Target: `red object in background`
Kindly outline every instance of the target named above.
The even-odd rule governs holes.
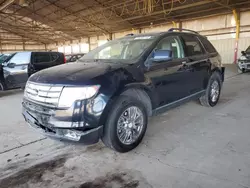
[[[234,63],[236,64],[237,63],[238,49],[238,41],[237,39],[235,45],[234,58]]]
[[[66,63],[66,59],[65,54],[63,54],[64,56],[64,63]]]

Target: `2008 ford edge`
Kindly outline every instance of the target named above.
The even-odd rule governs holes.
[[[130,35],[123,38],[111,41],[93,50],[83,57],[76,63],[66,64],[40,71],[29,78],[25,91],[23,102],[23,114],[27,122],[33,127],[42,131],[45,135],[62,140],[92,144],[98,142],[100,138],[109,147],[119,152],[127,152],[136,147],[142,140],[147,129],[148,117],[193,99],[199,99],[202,105],[212,107],[216,105],[219,99],[224,77],[224,69],[221,65],[221,59],[219,54],[207,39],[195,32],[182,30],[181,32],[172,29],[167,32],[146,34]]]

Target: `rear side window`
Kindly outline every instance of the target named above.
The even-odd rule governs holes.
[[[207,52],[212,53],[213,53],[217,52],[215,48],[213,46],[207,39],[203,37],[199,37],[199,38],[203,44]]]
[[[190,35],[183,35],[182,37],[184,41],[186,52],[186,56],[193,56],[200,55],[204,54],[204,50],[201,45],[201,44],[196,36]]]
[[[50,53],[44,53],[40,52],[42,53],[36,53],[34,59],[34,63],[39,63],[50,62],[50,60],[51,62]]]
[[[51,61],[56,61],[58,58],[59,57],[57,53],[52,53],[51,56]]]

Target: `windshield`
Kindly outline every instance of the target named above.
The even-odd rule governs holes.
[[[107,43],[99,47],[98,47],[81,58],[80,61],[96,59],[111,60],[130,60],[138,58],[154,41],[155,40],[155,36],[136,36],[132,37],[128,37],[115,40],[107,42]]]
[[[246,49],[246,53],[250,53],[250,46]]]

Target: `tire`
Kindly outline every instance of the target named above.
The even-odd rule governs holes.
[[[205,94],[199,99],[201,104],[201,105],[209,107],[214,107],[218,102],[220,97],[222,84],[222,80],[220,74],[218,72],[214,72],[211,76],[209,80]],[[212,92],[214,92],[213,88],[215,84],[216,82],[218,85],[218,94],[216,91],[216,96],[218,97],[214,98],[212,96]]]
[[[0,91],[4,91],[6,89],[5,84],[4,82],[0,80]]]
[[[123,153],[127,152],[135,148],[139,145],[145,134],[147,127],[147,122],[148,118],[146,109],[145,107],[140,101],[130,97],[121,95],[113,104],[108,116],[106,122],[104,126],[104,130],[102,138],[103,143],[108,147],[118,152]],[[121,128],[119,129],[118,121],[121,122],[125,119],[126,112],[129,113],[128,110],[130,109],[135,109],[137,110],[133,112],[139,113],[135,115],[138,115],[136,121],[139,117],[142,122],[143,123],[139,124],[137,128],[141,125],[140,128],[140,132],[139,130],[138,136],[133,142],[129,143],[123,143],[119,137],[118,135],[122,136],[123,132],[119,134],[120,131],[130,129],[130,133],[128,138],[132,138],[131,133],[137,129],[133,128],[130,128],[136,126],[135,124],[129,123],[122,124]],[[123,116],[123,118],[120,117]],[[135,133],[132,134],[135,135]]]
[[[245,69],[242,69],[238,68],[238,73],[245,73],[246,72]]]

